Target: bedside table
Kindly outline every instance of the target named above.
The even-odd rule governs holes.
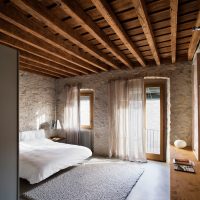
[[[66,143],[66,141],[67,143],[66,138],[55,136],[49,138],[51,139],[51,140],[55,142]]]

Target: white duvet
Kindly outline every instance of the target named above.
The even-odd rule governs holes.
[[[28,141],[20,141],[19,167],[19,173],[20,177],[28,180],[32,184],[37,183],[43,180],[62,169],[63,169],[81,162],[91,156],[92,154],[91,150],[85,147],[76,145],[65,144],[52,141],[48,139],[40,138],[40,139]]]

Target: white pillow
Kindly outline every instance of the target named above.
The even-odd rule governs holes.
[[[45,133],[43,129],[39,129],[41,130],[26,131],[20,132],[19,135],[19,141],[25,141],[40,140],[46,138],[45,135]]]

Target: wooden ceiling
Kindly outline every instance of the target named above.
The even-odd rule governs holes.
[[[178,59],[183,60],[192,60],[195,51],[200,39],[200,31],[192,31],[192,27],[196,26],[200,26],[200,0],[112,0],[10,0],[0,0],[0,43],[13,47],[19,50],[20,54],[19,61],[21,70],[28,71],[56,78],[68,77],[102,72],[117,69],[128,70],[138,66],[143,67],[147,67],[152,64],[158,65],[167,62],[175,63]]]

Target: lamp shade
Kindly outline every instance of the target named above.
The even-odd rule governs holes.
[[[61,127],[60,120],[56,120],[56,129],[61,129]]]

